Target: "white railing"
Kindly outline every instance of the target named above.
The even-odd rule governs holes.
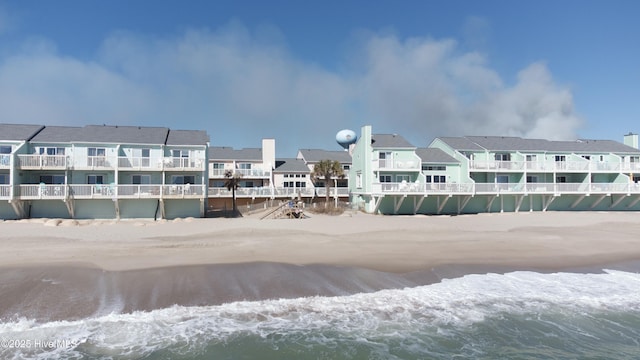
[[[142,170],[153,170],[162,169],[162,159],[158,158],[140,157],[128,157],[118,157],[118,167],[123,169]]]
[[[52,185],[38,184],[34,184],[30,185],[19,185],[19,195],[21,199],[64,199],[66,196],[66,191],[67,189],[65,184],[56,184]]]
[[[620,194],[640,194],[640,184],[632,183],[520,183],[470,183],[466,184],[450,183],[372,183],[372,193],[418,194],[463,194],[474,195],[525,194],[534,193],[543,194],[609,194],[613,193]]]
[[[12,186],[10,185],[0,185],[0,198],[5,199],[10,198]]]
[[[214,168],[210,167],[209,173],[209,177],[212,178],[223,178],[227,169]]]
[[[584,160],[582,161],[492,161],[470,161],[469,166],[470,170],[504,171],[521,171],[525,170],[531,172],[561,172],[565,171],[594,172],[600,171],[607,172],[626,172],[635,170],[640,172],[640,163],[629,163],[625,164],[618,162],[596,162]]]
[[[421,170],[421,161],[418,157],[414,160],[405,160],[403,161],[391,159],[373,159],[374,169],[385,169],[408,170]]]
[[[11,164],[11,155],[9,154],[0,154],[0,168],[9,168]]]
[[[261,169],[236,169],[235,172],[243,176],[244,177],[254,177],[263,178],[270,177],[271,175],[271,171],[269,171]]]
[[[51,168],[63,169],[67,167],[67,157],[64,155],[18,155],[18,162],[20,168],[36,168],[40,169]]]
[[[163,160],[163,164],[165,169],[172,169],[183,170],[187,169],[192,170],[204,170],[205,163],[204,158],[179,157],[165,157]]]
[[[201,197],[204,193],[204,187],[201,185],[190,184],[178,185],[164,185],[162,189],[162,194],[164,198],[184,198],[193,197],[197,198]]]
[[[117,185],[116,190],[116,196],[119,198],[159,198],[161,194],[162,189],[162,185],[154,184],[142,184],[138,185]]]
[[[348,196],[349,194],[349,189],[345,187],[331,187],[330,190],[329,194],[333,197],[338,196]],[[316,195],[319,197],[326,197],[326,188],[322,187],[318,187],[320,188],[316,188]]]
[[[113,167],[113,166],[110,159],[105,156],[88,156],[86,165],[87,167],[96,168],[109,168]]]
[[[274,191],[274,196],[297,196],[299,195],[303,197],[313,197],[315,194],[315,188],[291,188],[283,187],[281,188],[275,188]]]

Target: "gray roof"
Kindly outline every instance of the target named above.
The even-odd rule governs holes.
[[[246,148],[237,150],[230,147],[209,147],[209,160],[232,160],[255,161],[262,161],[262,149],[258,148]]]
[[[423,163],[460,163],[455,158],[449,155],[442,150],[437,148],[416,148],[416,153],[421,159]]]
[[[394,134],[372,134],[372,147],[375,148],[416,148],[400,135]]]
[[[348,151],[333,151],[317,149],[300,149],[299,152],[302,156],[305,161],[309,163],[315,163],[324,160],[334,160],[339,162],[342,164],[348,164],[352,163],[352,158]]]
[[[288,173],[297,172],[308,173],[311,171],[302,159],[288,158],[280,158],[276,160],[276,166],[274,172],[277,173]]]
[[[209,141],[209,137],[206,131],[200,130],[170,130],[166,141],[166,145],[198,145],[205,146]]]
[[[640,150],[634,148],[612,140],[588,140],[564,141],[555,141],[540,139],[526,139],[519,137],[493,136],[468,136],[461,138],[439,138],[457,150],[490,151],[519,151],[542,152],[547,151],[558,152],[599,153],[629,153],[640,154]]]
[[[481,151],[486,150],[472,141],[464,137],[440,137],[439,139],[447,144],[454,149],[463,151],[467,150],[472,151]]]
[[[83,128],[83,130],[78,137],[73,138],[73,141],[78,142],[103,143],[132,144],[165,144],[169,132],[169,128],[161,127],[122,126],[96,125],[88,125]]]
[[[79,137],[78,133],[83,129],[80,127],[58,126],[46,126],[35,136],[30,140],[33,142],[44,142],[67,143],[71,143],[74,139]]]
[[[40,125],[14,124],[0,124],[0,140],[9,140],[20,141],[29,140],[41,130],[44,127]]]

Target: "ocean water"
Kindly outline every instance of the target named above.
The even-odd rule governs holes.
[[[5,359],[475,359],[640,359],[640,274],[630,272],[607,270],[597,274],[563,273],[546,274],[522,271],[499,274],[469,275],[429,285],[340,296],[233,302],[207,306],[176,306],[148,311],[136,311],[124,314],[114,313],[70,321],[40,321],[22,317],[0,323],[0,358]]]

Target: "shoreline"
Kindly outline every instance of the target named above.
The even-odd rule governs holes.
[[[470,274],[505,273],[514,271],[599,273],[604,269],[640,272],[640,217],[634,213],[550,213],[487,214],[454,216],[378,216],[358,213],[340,216],[315,215],[308,220],[259,220],[251,217],[235,219],[187,219],[157,222],[140,220],[116,221],[63,221],[54,226],[46,225],[49,220],[5,221],[0,223],[0,245],[6,250],[0,253],[0,319],[6,320],[21,316],[45,321],[74,319],[116,313],[151,310],[176,305],[192,306],[213,305],[234,301],[317,296],[336,296],[426,285]]]

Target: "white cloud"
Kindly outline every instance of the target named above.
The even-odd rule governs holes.
[[[502,134],[556,138],[572,138],[581,122],[573,112],[571,90],[557,84],[544,64],[536,63],[522,70],[515,85],[505,85],[499,74],[489,66],[486,57],[474,52],[460,53],[456,41],[422,38],[400,39],[392,35],[371,35],[362,39],[356,67],[340,72],[331,71],[296,58],[279,37],[254,34],[237,22],[216,31],[191,30],[172,38],[158,38],[123,32],[115,33],[104,41],[95,60],[85,61],[58,54],[53,43],[32,40],[20,51],[0,62],[0,118],[7,122],[73,124],[103,123],[171,126],[175,128],[202,128],[208,130],[215,145],[258,146],[261,137],[276,137],[280,148],[284,148],[292,157],[298,147],[328,147],[338,129],[372,123],[376,131],[390,131],[404,134],[421,147],[433,136],[476,134]]]

